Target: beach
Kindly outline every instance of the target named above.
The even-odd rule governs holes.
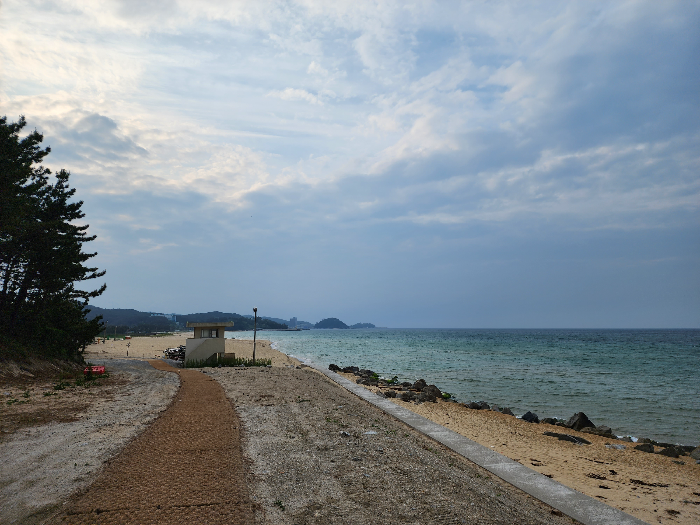
[[[676,459],[634,450],[635,444],[541,423],[531,424],[514,417],[488,410],[470,410],[460,404],[440,400],[436,403],[409,403],[394,399],[393,402],[465,436],[565,485],[650,523],[677,523],[692,524],[700,522],[700,465],[686,455]],[[273,366],[299,365],[299,361],[273,349],[268,340],[257,340],[256,357],[273,360]],[[174,345],[183,335],[172,338],[135,338],[131,340],[133,348],[151,349],[162,352],[166,345]],[[241,357],[252,358],[252,341],[243,339],[226,339],[226,352]],[[563,433],[581,437],[591,442],[591,445],[580,445],[543,435],[544,432]],[[115,341],[111,350],[109,344],[91,346],[111,355],[123,355],[125,341]],[[357,378],[351,374],[342,374],[353,381]],[[619,448],[606,447],[613,444]]]
[[[256,482],[256,496],[265,510],[265,523],[285,523],[291,513],[283,513],[278,501],[309,523],[330,517],[346,508],[339,504],[331,511],[321,505],[320,484],[293,475],[294,471],[311,472],[319,468],[319,457],[323,457],[329,468],[335,464],[335,453],[346,467],[335,479],[329,469],[329,482],[345,475],[356,489],[370,480],[364,474],[380,476],[379,472],[362,472],[352,457],[373,456],[372,465],[380,464],[387,458],[363,444],[365,426],[373,424],[363,415],[366,403],[351,395],[314,370],[272,348],[269,341],[263,340],[256,344],[256,357],[272,360],[272,369],[202,369],[221,383],[246,425],[246,453],[251,460]],[[440,400],[418,404],[392,399],[395,403],[465,436],[557,481],[649,523],[693,524],[700,522],[700,466],[686,455],[677,459],[633,450],[634,444],[544,424],[533,424],[493,411],[467,409],[460,404]],[[117,369],[125,363],[161,356],[166,348],[184,344],[188,333],[164,337],[135,337],[126,341],[110,341],[90,346],[84,358]],[[112,437],[103,428],[98,446],[92,447],[89,440],[77,451],[92,457],[91,467],[81,465],[80,474],[72,485],[69,479],[45,504],[51,508],[96,477],[100,464],[123,448],[146,420],[140,420],[138,429]],[[380,489],[397,481],[404,487],[408,483],[412,493],[425,493],[423,512],[428,510],[431,499],[438,501],[446,513],[458,499],[428,487],[440,477],[434,470],[421,472],[426,481],[400,476],[395,469],[392,475],[381,478],[362,493],[362,505],[372,506],[385,499]],[[139,395],[120,395],[115,393],[101,402],[100,415],[109,412],[111,402],[125,415],[131,406],[141,406],[153,418],[174,394],[169,382],[157,391],[139,390]],[[427,437],[410,445],[396,440],[380,447],[393,455],[405,472],[433,457]],[[39,437],[78,422],[58,422],[10,432],[3,441],[19,446],[30,434]],[[226,351],[239,357],[252,358],[252,341],[235,339],[226,341]],[[545,431],[565,433],[587,439],[591,445],[579,445],[543,435]],[[331,427],[335,436],[325,449],[309,437],[328,434]],[[342,485],[334,485],[339,492],[329,496],[339,502],[345,497],[359,498],[360,490],[343,495]],[[88,406],[77,419],[95,426],[94,409]],[[381,432],[397,430],[390,426],[390,415],[378,416]],[[308,402],[325,415],[315,420],[305,413]],[[509,505],[515,508],[523,495],[511,487]],[[133,374],[124,379],[133,383],[152,381]],[[451,458],[455,455],[436,444],[440,457]],[[465,479],[463,475],[450,470],[445,479]],[[492,487],[494,494],[506,493],[500,483]],[[357,453],[346,456],[344,447],[357,447]],[[418,511],[404,508],[407,521]],[[354,399],[348,414],[339,406],[349,407],[347,399]],[[347,444],[336,438],[348,432]],[[60,476],[60,465],[55,465],[54,475]],[[273,437],[271,442],[261,441],[264,436]],[[35,468],[32,475],[38,478],[40,469]],[[612,448],[605,445],[622,445],[624,449]],[[448,468],[440,462],[433,468]],[[468,477],[475,478],[477,471],[471,471]],[[275,490],[289,496],[275,496]],[[157,404],[150,403],[150,398],[158,398]],[[284,455],[293,448],[293,456]],[[37,398],[37,403],[51,400]]]

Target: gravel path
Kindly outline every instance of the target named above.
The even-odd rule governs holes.
[[[207,373],[221,383],[240,416],[245,430],[244,451],[251,460],[254,477],[251,490],[263,510],[256,515],[256,523],[285,524],[393,524],[398,523],[421,524],[464,523],[477,524],[571,524],[572,520],[511,486],[344,390],[311,369],[265,368],[261,369],[207,369]]]
[[[174,523],[243,524],[251,523],[254,509],[247,495],[247,471],[240,444],[240,423],[237,416],[220,385],[200,371],[175,369],[160,361],[150,361],[151,365],[161,370],[175,372],[180,376],[181,387],[173,403],[157,420],[106,467],[96,481],[84,493],[73,498],[61,517],[54,523],[86,524],[90,523],[113,524]]]
[[[95,478],[103,463],[116,455],[167,407],[178,388],[178,377],[174,374],[155,370],[150,364],[141,361],[123,359],[107,361],[108,371],[123,378],[126,384],[120,385],[117,391],[109,396],[95,399],[77,421],[49,424],[17,431],[0,444],[0,523],[43,523],[46,518],[57,511],[73,492],[89,485]],[[94,364],[105,364],[93,358]]]

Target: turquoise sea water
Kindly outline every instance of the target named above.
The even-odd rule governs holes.
[[[313,362],[325,366],[333,362],[341,367],[352,365],[371,369],[387,377],[398,375],[402,381],[422,378],[455,395],[459,401],[485,401],[510,408],[519,416],[530,409],[541,417],[567,418],[576,412],[583,410],[596,425],[609,425],[616,434],[694,445],[700,444],[700,330],[484,330],[444,329],[373,329],[369,330],[315,330],[299,332],[258,331],[258,338],[271,340],[279,350],[307,362]],[[227,332],[226,336],[252,340],[252,332]]]

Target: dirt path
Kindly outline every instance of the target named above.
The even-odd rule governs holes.
[[[179,373],[181,387],[171,406],[140,436],[125,449],[123,453],[110,463],[92,485],[82,494],[72,499],[63,516],[55,520],[56,523],[119,523],[209,523],[243,524],[252,522],[254,508],[247,494],[247,468],[242,455],[240,421],[219,384],[201,372],[175,369],[160,361],[149,361],[155,368]]]

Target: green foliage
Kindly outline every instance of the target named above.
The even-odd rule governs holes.
[[[240,358],[224,358],[217,361],[213,359],[201,360],[190,360],[185,363],[185,368],[193,368],[216,367],[220,365],[223,367],[228,367],[243,366],[247,367],[258,366],[268,366],[272,364],[271,359],[256,359],[254,363],[252,359]]]
[[[20,139],[20,133],[27,123],[22,116],[18,122],[8,124],[6,117],[0,117],[0,355],[16,358],[30,353],[81,361],[84,347],[101,331],[100,319],[86,320],[84,309],[89,299],[99,296],[105,290],[106,284],[93,291],[80,290],[75,286],[80,282],[101,277],[104,273],[83,264],[96,255],[82,252],[83,244],[96,238],[87,234],[88,225],[77,224],[84,216],[81,210],[82,201],[72,202],[75,191],[68,186],[69,173],[63,169],[52,175],[51,171],[40,164],[51,148],[41,149],[42,135],[35,131]]]

